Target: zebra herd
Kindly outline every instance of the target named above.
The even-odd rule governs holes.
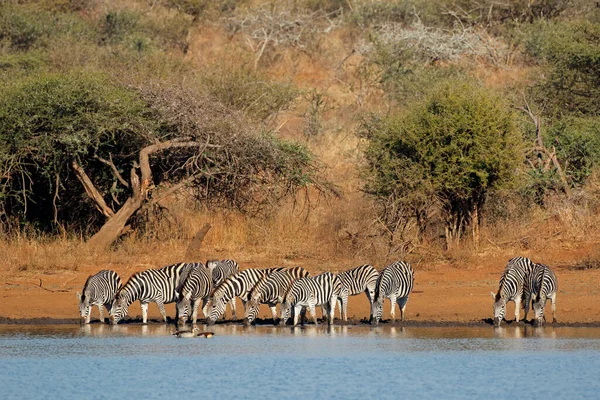
[[[553,319],[555,323],[556,303],[556,298],[558,287],[557,279],[554,273],[548,266],[533,262],[529,259],[524,257],[515,257],[509,261],[500,279],[498,293],[490,293],[494,299],[494,325],[499,326],[505,315],[506,303],[512,300],[515,304],[515,321],[519,323],[520,315],[520,309],[524,308],[524,320],[526,320],[531,300],[534,313],[534,325],[539,326],[545,322],[544,313],[545,305],[548,298],[551,302]]]
[[[168,319],[163,305],[176,302],[176,318],[179,323],[184,323],[190,318],[195,326],[200,308],[206,321],[209,325],[224,317],[227,304],[231,307],[233,319],[237,319],[236,310],[236,298],[240,299],[244,307],[244,324],[251,324],[255,321],[261,304],[268,304],[275,324],[278,319],[282,326],[291,318],[294,326],[307,311],[316,325],[316,307],[321,307],[328,324],[333,324],[336,305],[339,304],[341,320],[347,321],[347,297],[365,293],[370,303],[370,322],[376,326],[381,319],[384,299],[391,299],[391,319],[395,321],[395,303],[399,306],[402,322],[405,318],[405,309],[414,284],[414,272],[410,264],[399,260],[384,268],[380,273],[372,266],[367,264],[336,274],[325,272],[312,277],[303,267],[278,267],[263,269],[250,268],[240,271],[238,264],[232,260],[210,260],[205,265],[201,263],[181,263],[135,273],[123,286],[117,272],[104,270],[88,278],[81,294],[77,293],[82,322],[89,323],[92,306],[97,305],[103,322],[103,307],[108,308],[111,324],[116,324],[127,315],[129,306],[135,301],[140,301],[143,323],[147,323],[147,312],[150,301],[156,303],[165,323]],[[546,301],[551,300],[553,320],[556,312],[557,278],[550,268],[524,257],[515,257],[510,260],[502,274],[497,293],[491,293],[494,300],[494,325],[498,327],[505,316],[506,304],[510,301],[515,302],[515,321],[519,321],[521,307],[525,312],[524,319],[526,320],[531,301],[534,316],[533,325],[541,325],[545,322],[544,313]],[[276,307],[280,303],[279,317]]]
[[[143,323],[147,323],[147,312],[150,301],[156,303],[165,323],[168,319],[163,305],[176,302],[176,318],[179,323],[185,323],[191,316],[192,324],[196,324],[200,303],[206,323],[213,324],[225,314],[227,304],[231,305],[233,320],[237,319],[235,304],[236,297],[242,301],[245,310],[244,323],[248,325],[255,321],[261,304],[268,304],[275,324],[277,320],[284,326],[290,317],[294,326],[307,310],[316,325],[317,323],[315,307],[320,306],[329,325],[333,323],[336,304],[339,303],[341,319],[347,321],[347,298],[365,292],[371,304],[370,322],[377,325],[381,319],[383,302],[388,297],[391,302],[391,316],[395,320],[395,302],[399,305],[403,321],[406,304],[414,284],[414,271],[408,263],[400,261],[390,264],[379,273],[373,266],[367,264],[336,274],[326,272],[313,276],[302,267],[278,267],[263,269],[250,268],[240,271],[237,263],[232,260],[212,261],[205,263],[181,263],[166,266],[160,269],[151,269],[135,273],[123,286],[116,272],[105,269],[88,278],[81,294],[77,293],[82,322],[90,323],[91,306],[96,305],[100,311],[100,320],[104,321],[102,307],[106,307],[109,312],[111,324],[116,324],[126,316],[130,305],[139,300],[142,311]],[[278,319],[276,304],[281,304]]]

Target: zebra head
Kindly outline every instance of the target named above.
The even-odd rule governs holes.
[[[499,291],[496,295],[492,291],[491,293],[492,297],[495,301],[493,305],[494,315],[494,326],[500,326],[501,322],[504,318],[506,309],[507,300],[501,296]]]
[[[541,296],[538,295],[536,299],[533,300],[533,306],[532,306],[534,313],[534,326],[542,326],[544,322],[544,311],[545,307],[546,299],[542,299]]]
[[[249,302],[247,307],[246,314],[244,320],[244,324],[247,326],[251,324],[256,318],[258,314],[260,304],[258,299],[256,298],[252,298]]]
[[[377,299],[372,305],[372,318],[371,323],[377,326],[382,317],[383,309],[383,303],[384,297],[380,295],[380,299]]]
[[[89,299],[89,297],[85,292],[81,295],[78,291],[76,294],[79,301],[79,308],[80,312],[81,322],[90,323],[91,311],[91,307]]]
[[[225,313],[226,303],[227,303],[221,294],[216,293],[212,299],[209,299],[208,310],[208,316],[206,317],[206,321],[209,326],[213,324]]]
[[[111,308],[110,315],[110,320],[111,324],[115,325],[123,318],[128,315],[128,308],[130,304],[126,297],[120,295],[120,292],[115,298]]]
[[[191,312],[191,293],[188,292],[185,296],[183,293],[180,294],[176,305],[177,309],[177,313],[180,323],[183,324],[187,321],[190,316]]]

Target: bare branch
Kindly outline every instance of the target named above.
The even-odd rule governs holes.
[[[81,166],[74,160],[72,163],[72,167],[76,174],[78,179],[83,185],[85,190],[88,195],[95,203],[97,209],[104,215],[108,218],[110,218],[114,215],[114,211],[108,206],[103,197],[100,193],[96,188],[89,177]]]
[[[112,155],[109,154],[109,160],[104,159],[96,155],[94,157],[101,162],[109,166],[112,170],[117,179],[126,187],[130,187],[127,181],[122,177],[112,160]]]

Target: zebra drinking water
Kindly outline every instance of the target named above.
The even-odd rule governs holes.
[[[117,294],[110,315],[111,323],[116,324],[128,314],[128,308],[134,301],[139,300],[142,309],[143,323],[147,324],[147,317],[148,305],[151,301],[156,303],[162,316],[164,321],[167,322],[166,311],[165,313],[164,304],[172,303],[177,301],[182,285],[190,271],[196,264],[190,263],[181,263],[167,266],[157,270],[151,269],[139,272],[133,275]]]
[[[262,278],[256,285],[252,291],[245,314],[244,324],[249,325],[256,319],[259,310],[260,304],[267,304],[272,312],[273,323],[276,323],[277,317],[276,308],[276,304],[282,303],[284,298],[292,283],[297,279],[309,276],[308,271],[301,267],[296,267],[274,272]]]
[[[210,304],[208,312],[207,323],[212,324],[222,316],[224,316],[226,304],[238,297],[240,298],[245,308],[251,291],[259,280],[270,273],[286,269],[283,267],[277,267],[266,269],[247,269],[226,279],[222,284],[217,287],[213,294],[212,299],[209,300]]]
[[[556,299],[558,288],[558,284],[556,276],[548,266],[542,264],[536,263],[529,279],[532,299],[532,307],[534,314],[534,326],[541,326],[545,321],[544,312],[546,301],[550,298],[552,309],[553,323],[557,322],[555,316],[556,310]]]
[[[347,321],[347,311],[348,297],[351,296],[357,295],[363,292],[366,293],[368,299],[369,299],[371,312],[377,280],[379,274],[373,266],[365,264],[346,271],[341,272],[337,274],[342,284],[342,289],[338,298],[338,302],[340,303],[340,312],[341,318],[345,321]]]
[[[372,320],[376,326],[382,317],[384,298],[389,298],[391,302],[391,318],[395,321],[395,305],[397,301],[401,314],[401,320],[404,321],[405,313],[405,308],[414,284],[414,272],[410,264],[402,261],[396,261],[383,269],[377,280],[374,299],[371,312]]]
[[[112,303],[117,292],[121,289],[122,285],[120,277],[115,271],[109,270],[102,270],[96,274],[88,277],[81,293],[77,292],[77,297],[79,301],[79,309],[82,322],[90,323],[91,317],[91,310],[92,306],[96,305],[99,311],[101,322],[105,322],[103,308],[105,306],[110,315]]]
[[[315,325],[318,325],[315,308],[317,306],[324,306],[329,326],[333,323],[335,306],[337,300],[342,290],[342,282],[339,277],[329,272],[325,272],[314,277],[307,277],[295,280],[288,291],[282,304],[280,312],[281,318],[280,324],[284,326],[293,309],[293,326],[297,325],[301,309],[307,307]]]
[[[239,273],[239,267],[237,263],[233,260],[229,259],[219,261],[217,260],[211,260],[207,261],[206,267],[211,271],[212,275],[212,285],[213,289],[215,289],[224,282],[227,278],[231,276]],[[236,301],[234,296],[229,303],[232,311],[232,317],[234,320],[237,319],[236,310]]]
[[[212,292],[212,277],[210,271],[200,263],[194,263],[183,282],[177,303],[177,310],[180,322],[185,323],[188,318],[188,314],[191,307],[192,323],[195,325],[197,321],[198,310],[200,302],[202,301],[202,306],[203,314],[205,318],[207,312],[206,305]]]
[[[509,261],[500,279],[498,292],[495,294],[491,292],[492,297],[495,301],[493,306],[494,312],[494,325],[499,326],[505,315],[506,309],[506,304],[510,301],[515,302],[515,321],[519,323],[521,303],[525,309],[525,314],[524,319],[526,319],[529,308],[531,293],[528,282],[534,266],[533,262],[529,259],[525,257],[515,257]]]

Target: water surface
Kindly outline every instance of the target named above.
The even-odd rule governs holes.
[[[171,335],[175,326],[158,324],[146,326],[132,324],[115,326],[93,324],[84,327],[65,325],[16,326],[0,325],[0,393],[2,398],[126,398],[204,397],[213,398],[323,398],[345,399],[350,398],[513,398],[517,396],[540,398],[598,398],[600,362],[600,328],[467,327],[415,328],[346,326],[291,328],[220,325],[209,327],[216,335],[210,339],[178,339]]]

